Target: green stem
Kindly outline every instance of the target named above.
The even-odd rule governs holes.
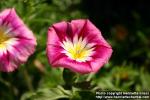
[[[32,81],[26,69],[24,69],[23,74],[24,72],[24,76],[28,89],[31,91],[33,91]]]

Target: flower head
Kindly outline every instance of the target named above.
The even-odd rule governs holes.
[[[53,26],[49,28],[48,33],[47,52],[49,63],[54,67],[62,67],[67,68],[75,72],[77,72],[83,74],[89,73],[92,72],[96,72],[106,63],[107,63],[112,53],[112,49],[111,47],[102,36],[100,31],[88,20],[78,19],[80,20],[74,20],[70,22],[62,22],[54,24]]]
[[[10,9],[6,9],[0,13],[0,71],[6,72],[10,72],[15,70],[21,64],[27,61],[28,57],[34,52],[36,44],[36,40],[34,36],[33,35],[32,31],[29,30],[23,22],[18,16],[16,13],[14,8]]]

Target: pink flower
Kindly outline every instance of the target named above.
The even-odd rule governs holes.
[[[35,51],[36,41],[35,37],[33,35],[32,31],[28,29],[21,19],[20,19],[16,13],[14,8],[10,9],[7,9],[1,12],[0,15],[0,71],[6,72],[10,72],[15,70],[20,64],[25,63],[30,55]]]
[[[112,49],[111,47],[102,36],[100,31],[88,20],[84,20],[80,19],[78,20],[74,20],[70,22],[62,22],[54,24],[53,26],[49,28],[48,32],[47,51],[49,62],[53,67],[62,67],[67,68],[75,72],[77,72],[83,74],[89,73],[92,72],[96,72],[106,63],[107,63],[112,53]]]

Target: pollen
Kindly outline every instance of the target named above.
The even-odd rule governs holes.
[[[61,52],[64,53],[70,58],[79,62],[83,62],[88,61],[92,59],[92,56],[94,52],[94,45],[90,43],[89,44],[85,38],[84,40],[81,36],[78,40],[78,36],[75,36],[73,40],[74,41],[72,41],[68,39],[65,40],[67,41],[63,41],[62,46],[62,47],[65,49]]]

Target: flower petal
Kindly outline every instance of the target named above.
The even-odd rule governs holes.
[[[94,50],[96,51],[94,55],[92,57],[94,60],[90,62],[91,67],[92,65],[92,70],[93,72],[97,72],[104,64],[106,64],[111,56],[112,52],[112,49],[104,46],[99,46]]]
[[[84,74],[88,73],[92,71],[91,67],[88,63],[84,62],[78,62],[74,60],[72,60],[67,57],[63,57],[61,58],[56,60],[54,64],[53,62],[53,67],[61,67],[68,68],[73,71],[76,72],[81,73],[79,74]]]
[[[65,40],[67,27],[67,23],[65,22],[60,22],[62,23],[57,23],[52,26],[52,27],[55,31],[57,35],[61,41]]]
[[[58,45],[60,43],[60,39],[57,34],[54,28],[49,28],[48,33],[48,40],[47,45]]]
[[[62,50],[63,49],[58,46],[53,45],[49,44],[48,46],[47,44],[47,50],[46,48],[48,59],[49,59],[49,63],[52,64],[54,63],[59,59],[65,56],[63,53],[61,53]]]
[[[9,36],[9,39],[5,41],[5,42],[0,45],[4,47],[1,47],[0,50],[0,60],[3,62],[0,62],[0,70],[6,72],[10,72],[15,70],[21,64],[26,62],[29,57],[35,50],[36,43],[36,39],[33,34],[31,30],[26,26],[16,13],[15,9],[13,8],[11,9],[7,9],[1,12],[0,15],[0,29],[1,27],[4,31],[3,35],[4,34]]]
[[[32,31],[27,28],[27,27],[19,17],[16,13],[15,9],[13,7],[12,9],[8,9],[4,11],[3,12],[3,13],[7,13],[8,15],[7,16],[3,16],[3,20],[4,18],[3,22],[3,26],[5,26],[8,30],[9,28],[9,32],[6,33],[10,35],[10,36],[14,36],[20,38],[30,39],[34,39],[35,42],[35,37],[33,35]]]
[[[74,33],[79,34],[77,35],[84,37],[82,38],[87,38],[88,40],[88,42],[93,43],[99,43],[99,45],[104,45],[110,47],[111,47],[105,40],[102,35],[100,31],[99,31],[97,27],[95,27],[93,23],[88,20],[83,20],[79,19],[81,20],[74,20],[70,22],[74,25],[71,26],[74,26],[72,30],[73,30]]]

